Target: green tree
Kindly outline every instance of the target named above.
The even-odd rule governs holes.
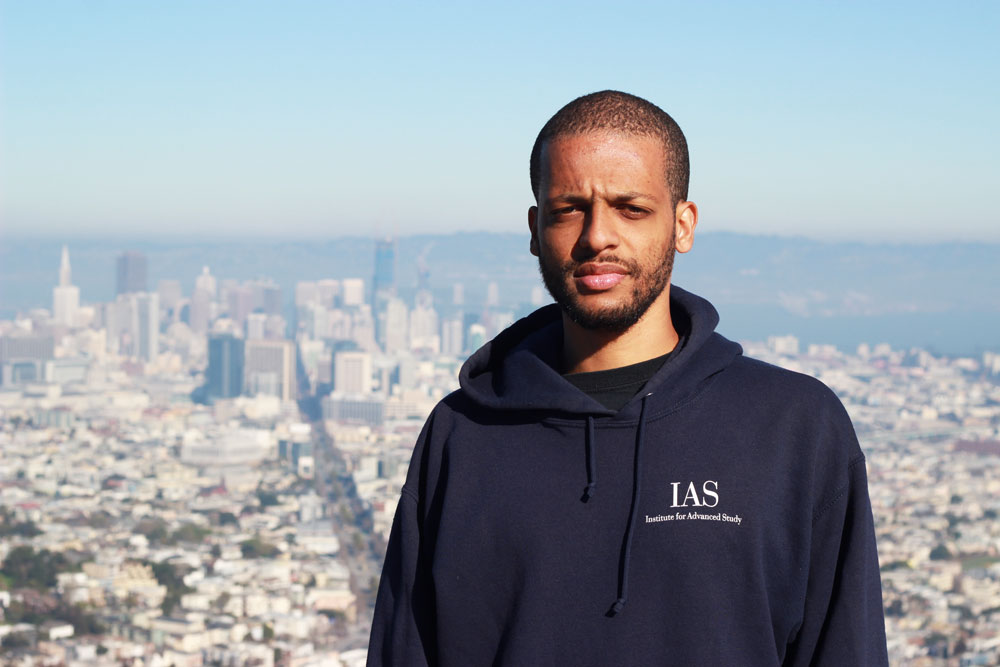
[[[0,569],[0,573],[8,579],[11,588],[29,587],[40,590],[46,590],[55,586],[57,582],[57,575],[63,572],[78,571],[79,567],[69,562],[64,554],[45,550],[37,552],[30,546],[17,546],[9,552]]]
[[[932,560],[947,560],[952,558],[952,555],[948,548],[943,544],[939,544],[930,551],[929,558]]]
[[[245,558],[274,558],[280,551],[277,547],[270,543],[263,540],[259,535],[255,535],[252,539],[242,542],[240,546],[242,554]]]
[[[238,527],[239,526],[239,522],[236,516],[231,512],[221,512],[218,518],[218,522],[219,526],[223,526],[230,525]]]
[[[166,522],[162,519],[158,518],[147,518],[139,521],[134,528],[134,532],[144,535],[152,544],[159,544],[167,542],[169,534]]]
[[[259,503],[262,507],[277,506],[280,502],[276,493],[267,491],[258,491],[257,495]]]
[[[173,541],[184,543],[201,543],[212,532],[208,528],[191,523],[184,523],[171,536]]]
[[[184,584],[182,576],[174,565],[168,562],[150,563],[157,582],[166,587],[167,593],[161,606],[164,615],[169,615],[177,605],[184,594],[192,592],[191,588]]]
[[[25,633],[11,633],[4,638],[3,643],[3,647],[7,649],[29,648],[32,644],[30,637]]]

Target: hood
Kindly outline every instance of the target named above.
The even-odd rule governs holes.
[[[459,378],[462,391],[475,403],[494,410],[539,411],[565,416],[582,415],[602,416],[615,414],[565,380],[559,372],[562,343],[562,317],[558,305],[551,304],[516,322],[473,354],[463,366]],[[655,394],[656,411],[675,406],[696,391],[706,380],[726,367],[742,352],[742,347],[714,332],[719,320],[717,311],[708,301],[676,286],[670,286],[671,318],[681,338],[674,355],[650,380],[640,394]],[[638,415],[640,399],[637,395],[617,414],[623,417]]]

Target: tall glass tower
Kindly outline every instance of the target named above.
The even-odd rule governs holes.
[[[206,372],[207,394],[213,398],[232,398],[238,396],[242,393],[244,381],[244,341],[229,334],[215,334],[209,336],[208,345],[208,367]]]
[[[373,305],[379,297],[395,294],[395,268],[396,240],[391,238],[376,239],[375,246],[375,267],[373,281]]]
[[[116,268],[116,295],[148,291],[147,284],[147,258],[143,253],[135,251],[127,251],[118,256]]]

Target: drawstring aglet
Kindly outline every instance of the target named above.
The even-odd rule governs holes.
[[[608,611],[606,616],[613,617],[617,615],[617,614],[621,612],[625,605],[626,601],[624,598],[618,598]]]
[[[593,496],[596,490],[596,482],[591,482],[586,485],[582,496],[581,501],[585,503],[589,501]]]

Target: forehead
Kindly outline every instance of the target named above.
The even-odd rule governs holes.
[[[633,190],[640,185],[657,189],[667,187],[665,150],[661,142],[655,137],[608,131],[600,131],[579,134],[557,135],[543,145],[540,155],[540,184],[544,190],[556,186],[578,185],[596,182],[612,185],[624,185]]]

